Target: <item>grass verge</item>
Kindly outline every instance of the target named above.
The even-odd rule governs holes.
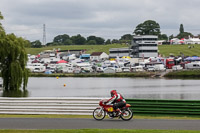
[[[6,115],[0,115],[0,118],[82,118],[93,119],[92,115],[8,115],[4,114]],[[134,114],[133,119],[177,119],[192,120],[200,120],[200,117],[198,116],[174,116],[158,115],[135,115]]]
[[[34,77],[150,77],[154,74],[153,73],[143,72],[136,72],[134,73],[85,73],[81,74],[83,73],[79,74],[67,73],[56,73],[52,74],[38,73],[31,73],[31,75],[29,76]]]
[[[180,130],[136,130],[120,129],[68,129],[64,130],[0,130],[1,133],[199,133],[199,131]]]
[[[176,71],[170,72],[165,75],[164,76],[164,77],[169,78],[174,78],[189,79],[200,79],[200,70],[184,70],[182,71]]]

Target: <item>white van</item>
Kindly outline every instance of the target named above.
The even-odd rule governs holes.
[[[132,67],[133,72],[136,71],[134,72],[139,72],[144,71],[143,67],[141,66],[134,66],[136,67]]]
[[[154,66],[156,72],[157,71],[166,71],[166,69],[164,65],[162,64],[157,64]]]
[[[190,62],[192,63],[185,64],[185,68],[188,69],[200,69],[200,62]]]

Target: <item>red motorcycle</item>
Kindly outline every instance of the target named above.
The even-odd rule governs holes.
[[[128,108],[132,105],[128,104],[126,104],[126,106],[120,109],[121,111],[121,113],[117,112],[119,111],[114,110],[113,106],[111,105],[106,105],[107,101],[107,99],[103,99],[102,101],[101,99],[99,103],[100,107],[97,107],[93,112],[93,118],[97,120],[103,120],[105,118],[106,114],[111,118],[115,118],[116,117],[120,118],[125,121],[131,120],[133,116],[133,112]]]

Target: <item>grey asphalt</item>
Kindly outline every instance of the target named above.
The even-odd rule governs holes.
[[[105,119],[101,121],[97,121],[93,119],[88,119],[82,118],[84,119],[76,118],[0,118],[0,129],[84,129],[88,128],[93,129],[91,128],[100,129],[151,129],[161,129],[182,130],[200,130],[200,120],[174,120],[154,119],[133,119],[129,121],[124,121],[120,119]]]

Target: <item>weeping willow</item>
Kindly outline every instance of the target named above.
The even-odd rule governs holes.
[[[0,32],[4,31],[4,30],[1,23],[0,24]],[[3,18],[2,14],[1,13],[0,11],[0,20],[4,19]]]
[[[26,64],[28,60],[26,51],[25,50],[24,45],[28,42],[22,38],[17,37],[13,34],[9,34],[7,35],[4,31],[0,31],[0,66],[1,74],[3,81],[3,91],[7,93],[8,92],[17,92],[21,90],[21,87],[24,92],[26,91],[27,83],[28,83],[29,71],[26,67]],[[1,15],[0,13],[0,17],[1,19]]]

